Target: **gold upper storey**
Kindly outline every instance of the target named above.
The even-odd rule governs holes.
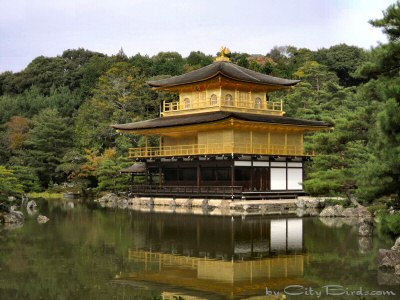
[[[262,85],[236,81],[221,75],[202,82],[182,85],[169,88],[161,88],[165,90],[179,93],[179,101],[163,101],[161,116],[165,117],[169,116],[186,115],[196,113],[200,113],[220,111],[242,112],[256,114],[279,115],[281,116],[285,114],[282,102],[273,102],[268,100],[268,93],[272,91],[283,89],[288,87],[269,85]]]

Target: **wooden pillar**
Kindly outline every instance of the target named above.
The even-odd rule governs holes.
[[[145,155],[147,158],[148,152],[148,137],[146,134],[145,139]]]
[[[255,170],[253,166],[251,166],[250,179],[251,183],[250,184],[250,191],[253,191],[254,186],[255,187],[254,181],[255,173],[254,175],[255,171]]]
[[[160,156],[164,155],[162,149],[163,145],[162,140],[162,135],[160,135],[159,140],[159,154]]]
[[[200,163],[201,162],[197,161],[197,185],[198,193],[200,192],[201,180],[201,172]]]
[[[286,155],[290,154],[288,152],[288,144],[287,133],[285,133],[285,139],[284,150],[284,154]]]
[[[286,157],[286,190],[288,190],[288,162]]]
[[[253,153],[253,132],[251,129],[250,134],[250,151],[252,155]]]
[[[235,174],[234,161],[232,161],[231,170],[231,186],[233,187],[235,184]]]
[[[162,183],[162,168],[163,167],[159,166],[159,187],[161,188],[163,184]]]

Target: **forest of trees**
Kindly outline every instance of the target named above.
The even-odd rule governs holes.
[[[152,57],[139,54],[127,58],[122,49],[114,57],[83,49],[65,51],[58,57],[36,57],[21,73],[3,72],[0,76],[0,198],[18,196],[25,192],[39,191],[67,184],[98,191],[122,188],[127,182],[127,176],[119,176],[119,170],[132,163],[127,160],[127,148],[144,145],[140,136],[118,134],[110,125],[148,119],[159,115],[160,102],[165,99],[173,99],[176,95],[153,91],[147,84],[146,80],[182,74],[213,63],[213,57],[195,50],[186,58],[175,52],[161,52]],[[315,133],[306,137],[306,150],[314,150],[319,154],[307,168],[308,177],[305,183],[306,191],[314,195],[355,195],[360,201],[371,202],[380,198],[399,201],[400,189],[400,1],[385,10],[382,19],[370,21],[371,25],[383,29],[389,41],[369,50],[342,44],[313,51],[292,46],[275,47],[265,55],[252,55],[245,53],[231,53],[231,60],[238,65],[273,76],[303,80],[293,90],[270,94],[273,100],[284,99],[286,116],[332,122],[336,128],[332,131]]]

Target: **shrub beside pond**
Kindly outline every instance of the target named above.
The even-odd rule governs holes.
[[[386,213],[382,213],[379,215],[380,225],[380,231],[384,234],[388,234],[394,236],[399,236],[400,234],[400,214],[389,214],[385,212]]]

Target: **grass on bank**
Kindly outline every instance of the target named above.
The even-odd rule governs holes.
[[[28,197],[33,199],[38,198],[55,199],[63,198],[63,193],[49,192],[33,192],[28,194]]]

